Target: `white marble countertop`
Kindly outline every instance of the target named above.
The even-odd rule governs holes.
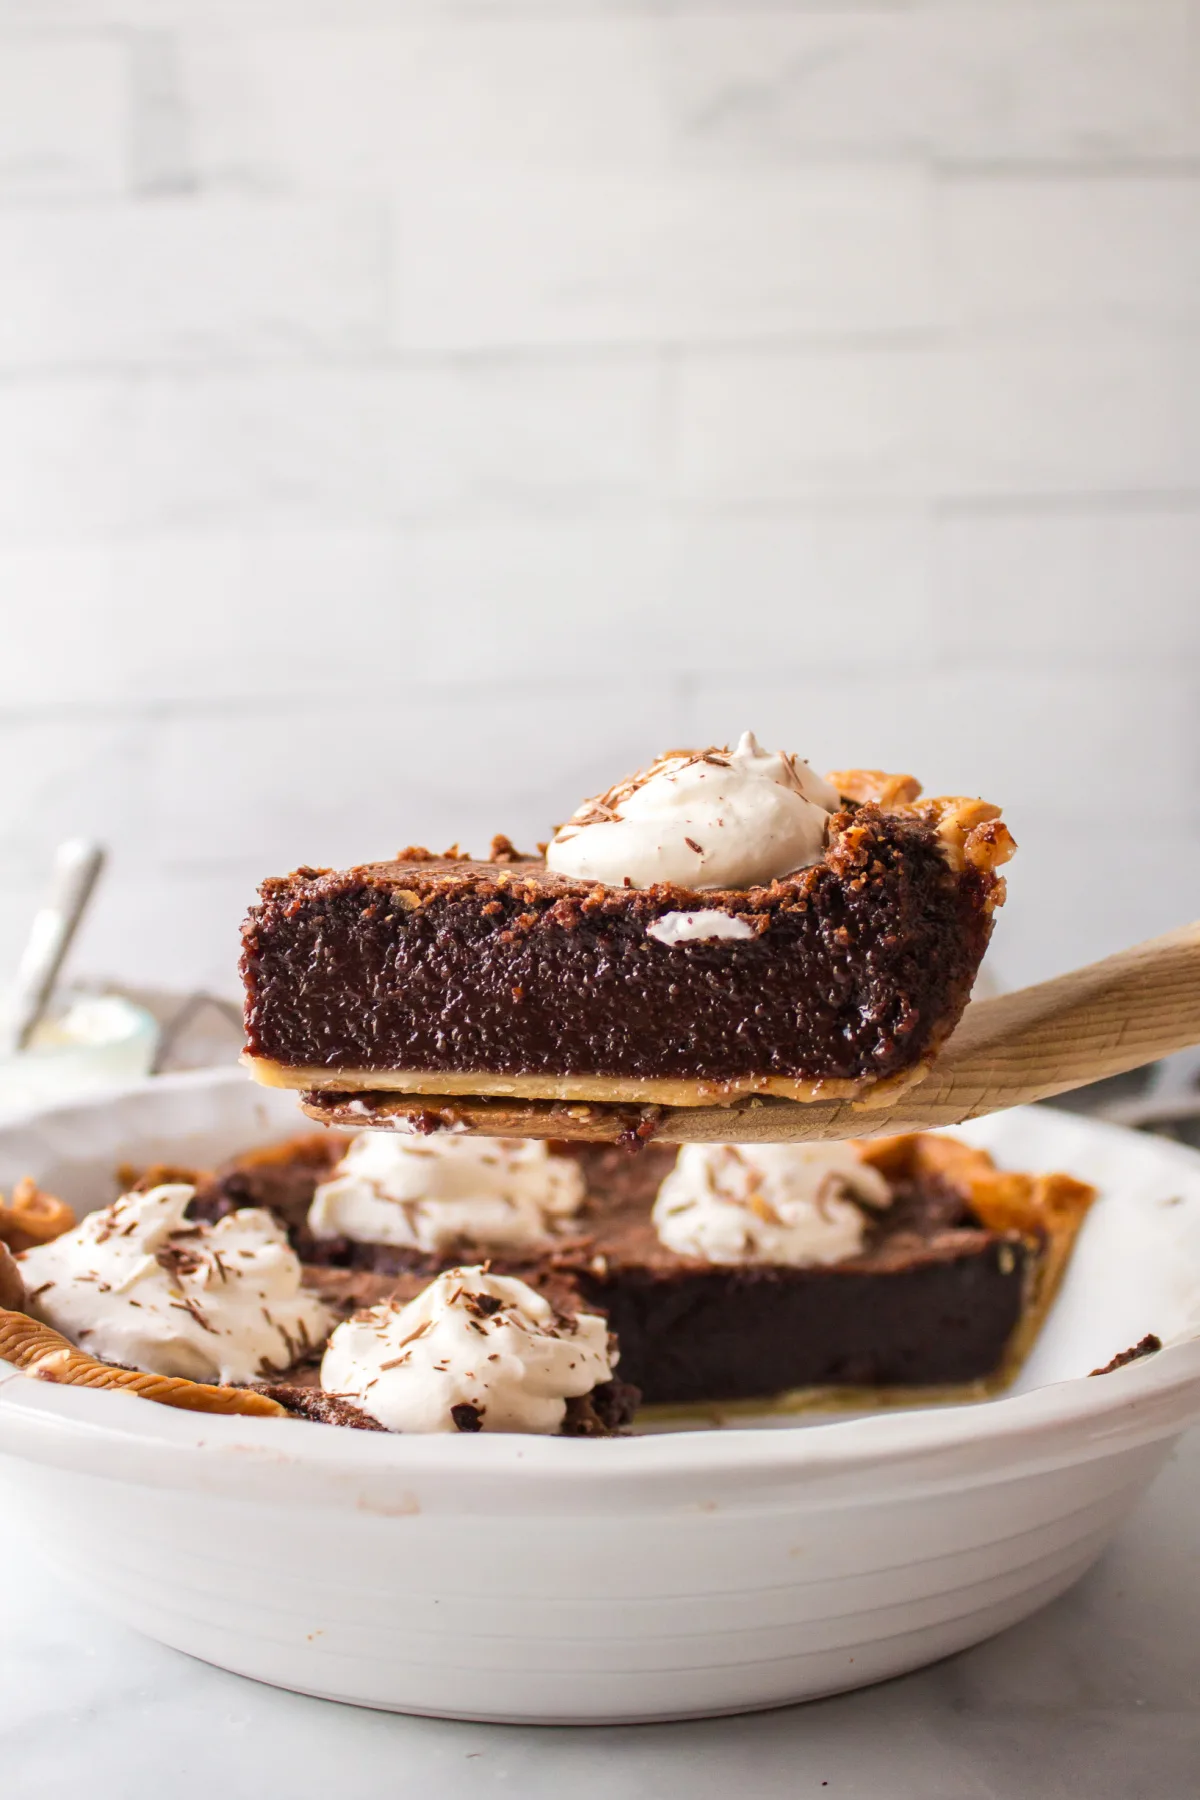
[[[75,1599],[34,1557],[21,1553],[20,1506],[8,1488],[0,1487],[4,1597],[0,1659],[0,1781],[13,1800],[137,1800],[150,1795],[172,1800],[327,1800],[331,1793],[376,1800],[412,1795],[431,1800],[520,1795],[522,1800],[721,1800],[738,1793],[757,1800],[1077,1800],[1196,1800],[1200,1773],[1200,1433],[1191,1434],[1098,1567],[1061,1601],[993,1641],[929,1669],[860,1693],[749,1717],[665,1726],[536,1729],[449,1723],[377,1713],[292,1695],[210,1668],[140,1637]]]

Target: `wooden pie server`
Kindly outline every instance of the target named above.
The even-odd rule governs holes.
[[[627,1142],[799,1142],[875,1136],[949,1126],[1027,1102],[1044,1099],[1142,1065],[1200,1042],[1200,921],[1053,980],[969,1005],[959,1026],[924,1078],[895,1095],[862,1101],[797,1101],[755,1097],[727,1106],[671,1107],[434,1096],[318,1094],[305,1096],[304,1109],[311,1118],[345,1127],[432,1131],[449,1128],[500,1136]]]

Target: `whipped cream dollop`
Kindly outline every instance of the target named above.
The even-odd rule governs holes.
[[[698,889],[744,888],[765,883],[821,860],[829,816],[840,804],[835,790],[796,755],[763,751],[752,733],[746,732],[735,748],[671,753],[599,797],[585,802],[551,840],[546,858],[549,869],[566,876],[616,886],[647,887],[666,882]]]
[[[646,935],[668,946],[682,943],[712,940],[749,940],[757,936],[754,927],[741,917],[714,910],[701,910],[693,912],[671,912],[663,915],[646,927]]]
[[[682,1147],[675,1167],[661,1185],[651,1216],[661,1243],[676,1253],[718,1264],[762,1262],[797,1266],[834,1264],[861,1252],[869,1219],[862,1208],[885,1208],[892,1198],[886,1180],[862,1161],[850,1144],[840,1142],[790,1145],[693,1144]]]
[[[17,1259],[32,1312],[95,1357],[152,1373],[209,1382],[244,1384],[278,1373],[323,1343],[335,1319],[327,1306],[301,1288],[301,1266],[280,1225],[264,1209],[240,1208],[210,1226],[184,1217],[194,1188],[172,1183],[125,1195],[109,1207],[86,1216],[76,1228],[46,1244],[29,1249]]]
[[[317,1187],[308,1217],[309,1227],[317,1238],[345,1237],[358,1242],[388,1244],[439,1255],[463,1243],[489,1250],[531,1249],[545,1243],[556,1221],[570,1217],[584,1200],[585,1186],[578,1164],[568,1158],[550,1154],[544,1142],[456,1136],[415,1139],[369,1130],[354,1138],[330,1179]]]
[[[585,1311],[565,1318],[525,1282],[474,1266],[444,1272],[408,1304],[390,1301],[361,1312],[337,1327],[329,1341],[321,1367],[321,1387],[350,1399],[389,1430],[407,1432],[489,1431],[553,1434],[563,1424],[568,1397],[582,1396],[610,1378],[615,1355],[609,1353],[606,1321]]]

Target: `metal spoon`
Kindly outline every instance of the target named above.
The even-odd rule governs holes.
[[[87,907],[105,861],[105,849],[97,842],[74,838],[61,844],[55,854],[49,898],[36,914],[17,971],[8,1015],[0,1025],[0,1056],[11,1056],[25,1049],[49,1004],[62,964]]]

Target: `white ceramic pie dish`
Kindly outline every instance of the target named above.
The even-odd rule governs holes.
[[[662,1719],[762,1707],[866,1684],[950,1653],[1011,1624],[1066,1589],[1093,1561],[1200,1408],[1200,1158],[1181,1148],[1038,1108],[987,1120],[965,1132],[1011,1166],[1066,1168],[1102,1187],[1062,1293],[1016,1390],[998,1401],[830,1421],[793,1418],[603,1442],[493,1436],[390,1438],[289,1421],[218,1419],[0,1374],[0,1471],[23,1495],[30,1536],[63,1574],[125,1621],[199,1658],[300,1691],[381,1707],[457,1717],[550,1722]],[[108,1199],[119,1159],[203,1161],[296,1128],[294,1101],[226,1072],[161,1079],[118,1096],[44,1114],[0,1131],[0,1190],[28,1171],[82,1207]],[[1163,1352],[1099,1379],[1085,1374],[1151,1330],[1167,1341]]]

